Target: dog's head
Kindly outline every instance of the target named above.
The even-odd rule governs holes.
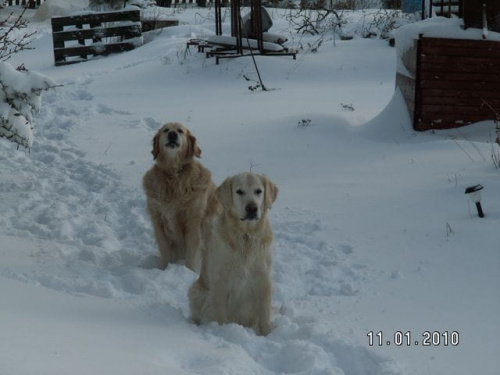
[[[154,159],[161,163],[173,163],[190,159],[194,157],[201,158],[201,151],[197,144],[196,139],[186,127],[179,123],[167,123],[160,128],[152,140],[153,146],[152,152]]]
[[[235,176],[227,178],[216,190],[216,195],[219,201],[223,206],[225,211],[229,212],[232,216],[243,222],[258,222],[266,213],[276,199],[278,194],[278,189],[267,177],[250,173],[242,173]]]

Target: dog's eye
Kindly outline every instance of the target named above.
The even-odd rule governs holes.
[[[244,195],[244,192],[240,189],[239,189],[235,192],[239,195]]]
[[[178,129],[178,133],[182,134],[185,132],[181,129]]]
[[[262,191],[261,189],[257,189],[256,191],[255,189],[255,194],[258,195],[259,195],[263,192]]]
[[[169,129],[167,128],[163,130],[164,133],[168,133],[169,131]]]

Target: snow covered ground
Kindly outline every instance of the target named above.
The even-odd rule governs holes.
[[[74,65],[54,68],[49,22],[31,23],[38,30],[31,50],[15,55],[11,61],[52,77],[64,87],[44,93],[41,111],[35,119],[35,142],[31,152],[16,149],[16,145],[0,138],[0,375],[77,374],[244,374],[446,375],[497,374],[500,367],[500,333],[499,170],[494,168],[490,155],[500,149],[490,141],[495,129],[492,121],[455,130],[432,133],[413,133],[401,96],[394,92],[396,51],[380,39],[326,40],[316,53],[307,52],[307,45],[317,39],[290,34],[292,47],[306,46],[296,57],[256,57],[264,83],[271,91],[250,91],[244,76],[257,80],[251,58],[225,60],[219,65],[185,45],[188,38],[213,34],[213,14],[208,10],[191,9],[177,12],[182,25],[151,34],[145,45],[133,51]],[[202,159],[218,184],[228,175],[250,170],[267,175],[281,190],[270,217],[274,231],[274,331],[265,339],[240,326],[211,324],[199,327],[190,323],[186,291],[197,276],[182,265],[170,265],[166,271],[155,269],[156,248],[141,186],[141,177],[152,164],[150,141],[156,130],[167,121],[181,121],[193,131],[203,152]],[[480,220],[464,194],[465,187],[478,183],[484,184],[483,205],[486,217]],[[288,22],[275,11],[273,32],[289,32]],[[441,333],[439,345],[423,346],[426,331]],[[398,331],[411,333],[411,345],[395,346]],[[459,332],[459,345],[445,345],[445,333]],[[383,345],[379,347],[377,332],[383,333]],[[370,347],[368,332],[372,331],[375,343]]]

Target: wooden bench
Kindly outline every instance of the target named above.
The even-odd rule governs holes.
[[[53,35],[54,55],[55,65],[58,66],[86,61],[90,56],[109,55],[107,54],[133,50],[138,46],[142,45],[142,30],[139,10],[127,10],[123,11],[95,13],[90,13],[82,15],[65,17],[53,17],[51,20]],[[112,38],[117,40],[105,42],[103,38]],[[118,23],[109,26],[105,23]]]

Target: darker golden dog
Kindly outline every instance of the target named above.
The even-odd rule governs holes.
[[[147,199],[147,209],[151,218],[161,258],[161,268],[166,268],[168,264],[183,259],[187,260],[185,265],[198,273],[201,265],[202,228],[216,209],[215,186],[211,178],[211,173],[199,162],[194,158],[200,158],[201,151],[197,144],[196,139],[187,128],[178,123],[166,123],[153,138],[153,156],[156,164],[143,176],[143,185]]]

